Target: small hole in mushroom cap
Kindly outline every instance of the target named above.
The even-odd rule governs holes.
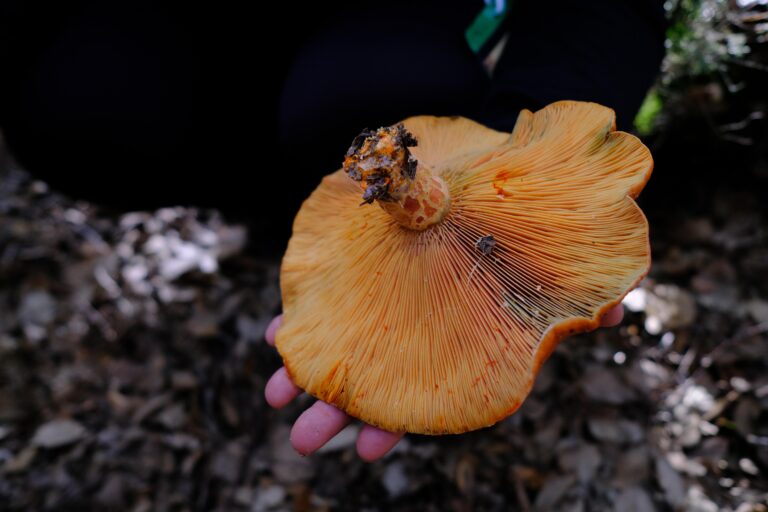
[[[497,242],[492,235],[486,235],[478,239],[476,243],[476,248],[485,255],[491,255],[497,243]]]

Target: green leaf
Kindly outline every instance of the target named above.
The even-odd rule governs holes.
[[[634,120],[634,127],[639,134],[645,136],[653,132],[658,114],[663,110],[663,102],[659,94],[655,89],[651,89],[644,99],[639,111]]]

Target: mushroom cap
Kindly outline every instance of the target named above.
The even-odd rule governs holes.
[[[340,170],[324,178],[299,211],[281,270],[284,319],[275,343],[294,382],[311,394],[368,423],[389,431],[434,434],[460,433],[491,425],[516,411],[529,392],[540,367],[563,337],[597,328],[601,317],[645,276],[651,263],[647,221],[634,200],[650,177],[653,165],[649,150],[633,135],[616,131],[613,110],[593,103],[560,101],[534,113],[522,110],[512,134],[494,131],[465,118],[412,117],[403,122],[419,143],[411,150],[416,159],[447,183],[451,196],[451,209],[441,222],[421,232],[404,228],[378,206],[360,205],[360,187]],[[490,235],[495,243],[489,249],[477,243]]]

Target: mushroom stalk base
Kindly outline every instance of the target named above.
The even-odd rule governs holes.
[[[417,146],[417,140],[400,124],[390,127],[382,128],[375,131],[363,131],[353,142],[345,158],[344,169],[350,178],[360,183],[363,190],[362,204],[369,204],[375,201],[401,225],[409,229],[422,230],[440,222],[450,209],[450,195],[447,185],[440,177],[433,174],[431,170],[417,161],[407,148]]]

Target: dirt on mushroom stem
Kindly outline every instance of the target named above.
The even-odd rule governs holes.
[[[375,201],[401,225],[412,230],[423,230],[440,222],[450,210],[450,196],[447,184],[443,179],[433,174],[431,170],[417,161],[408,149],[418,145],[418,140],[400,123],[392,126],[380,128],[375,131],[365,129],[354,140],[346,155],[343,166],[344,170],[351,179],[360,182],[364,191],[361,206]]]

